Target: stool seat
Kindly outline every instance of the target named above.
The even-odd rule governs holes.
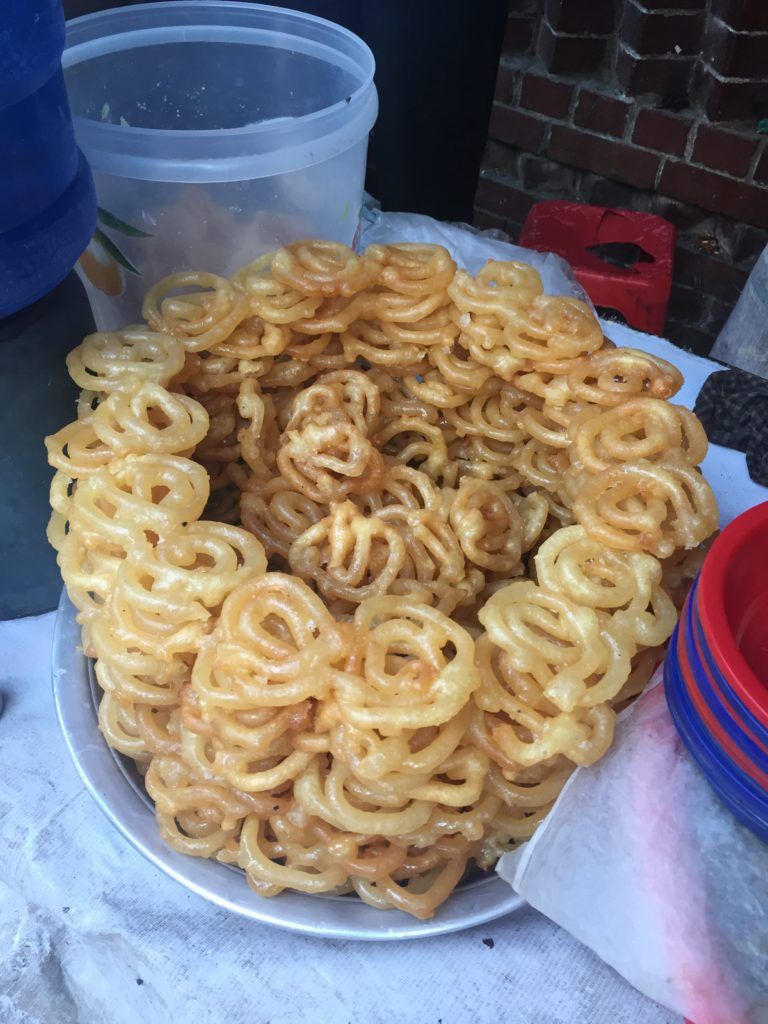
[[[596,306],[617,310],[631,327],[653,334],[663,334],[672,281],[675,239],[675,227],[662,217],[652,214],[559,201],[543,201],[531,207],[518,244],[531,249],[556,253],[571,264],[575,276]]]

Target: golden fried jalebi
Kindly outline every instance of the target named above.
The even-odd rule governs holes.
[[[515,575],[520,565],[523,537],[523,526],[522,519],[514,503],[497,483],[466,477],[461,481],[450,506],[449,520],[466,556],[474,565],[496,572]]]
[[[330,515],[307,529],[290,546],[288,558],[292,571],[301,578],[314,580],[323,595],[328,598],[341,598],[358,604],[367,597],[386,593],[400,574],[406,555],[405,545],[398,532],[379,517],[364,515],[351,501],[332,506]]]
[[[682,387],[682,376],[676,368],[663,360],[633,349],[621,348],[595,352],[587,359],[576,365],[567,375],[568,390],[573,398],[599,406],[617,406],[632,397],[639,397],[645,394],[655,398],[669,399]]]
[[[143,306],[147,325],[88,336],[68,357],[69,372],[82,390],[76,420],[46,440],[53,477],[49,534],[102,691],[98,721],[108,744],[140,766],[163,839],[179,851],[240,867],[257,895],[347,893],[377,907],[428,918],[464,878],[531,836],[575,768],[596,762],[612,743],[615,715],[641,692],[661,657],[706,539],[717,525],[714,498],[697,466],[706,453],[706,436],[692,412],[667,402],[683,384],[679,371],[661,359],[607,342],[591,310],[578,300],[545,295],[538,272],[521,262],[490,261],[472,278],[440,245],[374,245],[360,255],[337,243],[309,239],[261,257],[229,278],[195,271],[170,276],[151,289]]]
[[[613,629],[610,616],[576,603],[561,595],[541,587],[530,581],[512,582],[491,596],[478,616],[492,641],[504,650],[513,667],[532,676],[546,697],[562,711],[571,712],[580,707],[587,708],[612,700],[629,676],[631,656],[635,653],[633,642]]]
[[[192,398],[182,395],[172,394],[158,384],[151,382],[137,383],[134,387],[112,393],[94,410],[92,418],[93,431],[100,441],[115,453],[136,453],[151,452],[176,454],[191,453],[206,436],[209,428],[209,417],[204,407]]]
[[[126,327],[120,332],[101,332],[90,335],[67,356],[67,366],[74,381],[85,390],[108,393],[122,388],[126,383],[135,380],[165,385],[182,370],[185,360],[185,351],[183,345],[167,334],[152,332],[143,327]]]
[[[352,493],[360,494],[378,487],[384,470],[383,458],[377,449],[350,420],[345,419],[336,423],[309,422],[300,430],[288,430],[277,454],[277,467],[283,478],[298,492],[318,502],[340,501]]]
[[[671,453],[679,453],[685,462],[696,467],[704,459],[707,449],[707,439],[702,426],[693,413],[686,409],[655,398],[634,398],[606,411],[577,418],[572,431],[573,443],[570,453],[573,463],[592,473],[598,473],[613,465],[645,460],[658,463]]]
[[[271,262],[271,272],[276,279],[304,294],[330,296],[336,295],[351,296],[373,284],[379,276],[380,266],[373,253],[358,257],[347,246],[332,242],[315,240],[293,243],[276,252]]]
[[[711,534],[717,526],[717,507],[709,485],[697,469],[689,465],[685,459],[673,454],[655,463],[640,461],[610,467],[588,478],[574,500],[573,508],[575,516],[591,536],[612,548],[633,551],[647,550],[660,558],[670,557],[677,548],[693,549]]]
[[[210,273],[187,272],[169,276],[156,284],[146,296],[141,314],[152,328],[180,339],[188,352],[208,349],[227,338],[250,312],[247,299],[237,293],[229,280]],[[189,287],[210,289],[209,291],[173,296],[172,292]]]
[[[479,713],[476,727],[483,737],[482,745],[502,768],[529,767],[558,756],[566,757],[575,764],[588,765],[599,759],[609,747],[613,736],[614,713],[606,703],[590,708],[583,716],[561,711],[548,701],[534,679],[515,670],[505,652],[484,635],[477,644],[478,660],[481,673],[481,687],[473,697]]]

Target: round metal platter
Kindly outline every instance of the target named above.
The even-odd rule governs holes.
[[[317,937],[365,940],[400,940],[450,933],[488,922],[523,907],[524,901],[495,873],[460,885],[430,920],[421,921],[397,910],[385,911],[374,909],[354,896],[317,896],[287,891],[268,900],[253,893],[239,869],[210,860],[190,857],[176,852],[160,839],[152,805],[132,761],[109,748],[98,728],[97,711],[99,695],[91,660],[82,653],[80,628],[75,619],[75,608],[62,592],[55,629],[53,649],[53,688],[58,717],[67,745],[81,779],[105,815],[141,854],[172,878],[205,899],[238,914],[277,927]]]

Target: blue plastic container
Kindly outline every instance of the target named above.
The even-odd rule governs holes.
[[[701,720],[690,698],[681,675],[677,658],[678,625],[670,642],[664,666],[664,682],[666,699],[682,742],[707,779],[713,789],[738,820],[764,841],[768,843],[768,797],[728,756],[718,745]]]
[[[735,521],[716,541],[698,580],[694,583],[671,639],[664,665],[664,686],[669,707],[682,741],[717,794],[737,818],[762,840],[768,842],[768,728],[747,706],[738,694],[744,687],[733,673],[734,658],[729,661],[719,653],[733,641],[738,648],[749,625],[754,646],[754,624],[731,607],[731,617],[719,615],[716,631],[705,628],[701,607],[702,586],[723,588],[712,572],[707,575],[707,564],[714,555],[714,565],[733,557],[728,564],[731,574],[738,570],[736,559],[744,560],[734,547],[734,538],[746,529],[754,531],[765,516],[766,508],[756,509]],[[760,550],[751,534],[743,552],[746,559],[755,558]],[[760,583],[761,559],[757,556],[758,575],[749,577],[756,593],[765,582]],[[712,598],[714,591],[708,590],[704,599]],[[758,713],[763,709],[758,702],[755,706]]]
[[[700,623],[697,616],[694,591],[686,607],[681,627],[684,631],[692,678],[711,713],[730,738],[761,771],[768,773],[768,731],[750,713],[734,693],[715,662],[709,649]]]
[[[76,145],[60,62],[64,44],[64,19],[60,0],[6,0],[0,4],[0,244],[0,319],[10,316],[52,291],[66,277],[90,240],[96,221],[96,199],[90,171]]]
[[[87,162],[76,146],[61,66],[65,23],[59,0],[0,0],[0,433],[5,441],[0,451],[0,619],[43,612],[56,606],[61,585],[54,554],[45,537],[51,474],[42,438],[73,418],[76,389],[67,374],[64,356],[95,328],[86,293],[72,269],[92,237],[97,213],[93,182]]]

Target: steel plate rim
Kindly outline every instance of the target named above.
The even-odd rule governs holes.
[[[286,892],[268,899],[253,893],[239,873],[215,861],[190,857],[167,846],[161,838],[151,809],[137,792],[99,730],[91,693],[88,660],[81,648],[80,628],[75,621],[76,610],[63,590],[57,611],[53,638],[52,679],[55,708],[66,747],[82,783],[104,815],[136,851],[167,876],[210,903],[251,920],[312,938],[370,941],[407,940],[439,936],[485,924],[525,907],[525,902],[496,874],[455,892],[433,918],[422,921],[397,910],[382,911],[346,897],[328,897]],[[342,903],[349,921],[328,921],[324,912]],[[227,877],[242,888],[242,898],[224,893]],[[460,902],[469,904],[465,910],[459,907]],[[362,916],[363,923],[353,923]]]

